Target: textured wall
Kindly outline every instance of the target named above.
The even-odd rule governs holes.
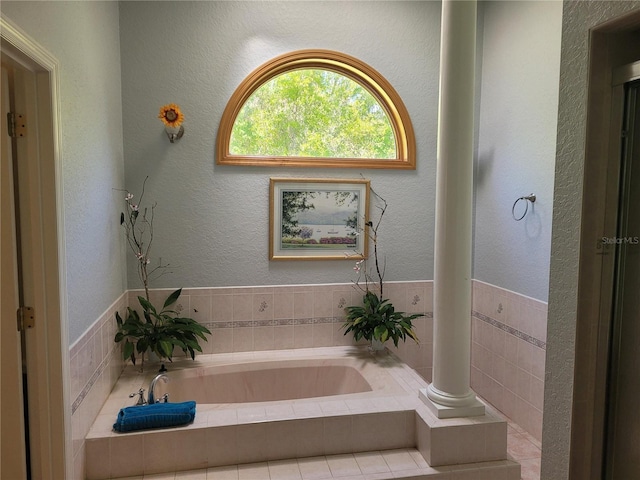
[[[388,200],[390,206],[381,231],[381,249],[387,260],[387,280],[432,279],[436,134],[439,53],[440,3],[432,2],[124,2],[120,4],[120,17],[126,180],[128,188],[137,191],[144,177],[149,174],[148,198],[157,201],[154,253],[175,266],[173,273],[154,282],[153,287],[260,285],[343,282],[352,279],[352,262],[338,261],[306,262],[294,261],[272,262],[268,261],[269,176],[358,178],[361,174],[370,179],[375,189]],[[222,111],[235,88],[252,70],[280,53],[306,48],[332,49],[356,56],[383,74],[397,90],[407,106],[417,135],[417,171],[232,167],[214,165],[215,140]],[[159,107],[170,101],[180,105],[186,117],[184,138],[172,145],[168,142],[157,114]],[[133,258],[129,256],[129,287],[138,287]]]
[[[482,58],[482,74],[479,95],[480,110],[475,182],[474,278],[547,302],[552,212],[562,6],[561,2],[498,2],[483,2],[484,27]],[[538,199],[522,221],[516,222],[512,217],[511,209],[516,198],[534,192]],[[519,215],[524,212],[524,203],[520,202],[515,212]]]
[[[123,186],[122,119],[120,81],[120,60],[118,26],[118,2],[3,2],[1,6],[3,14],[22,29],[56,57],[60,66],[60,86],[63,179],[67,277],[66,281],[69,329],[69,340],[72,344],[122,293],[125,287],[125,274],[121,232],[116,221],[118,213],[112,189]]]
[[[543,449],[541,479],[546,480],[559,480],[568,478],[571,413],[573,390],[580,234],[584,168],[589,55],[589,29],[632,10],[640,8],[640,2],[578,2],[565,2],[563,13],[557,148],[555,176],[554,205],[549,294],[549,316],[548,320],[543,443],[552,447]]]

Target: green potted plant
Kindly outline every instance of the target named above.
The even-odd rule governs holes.
[[[375,224],[370,220],[365,222],[363,231],[366,241],[372,241],[374,267],[369,270],[366,257],[356,263],[354,270],[359,273],[354,285],[363,292],[363,300],[362,305],[350,306],[346,307],[346,321],[343,325],[345,335],[351,332],[356,341],[363,339],[371,342],[372,351],[383,350],[385,341],[391,339],[397,348],[399,340],[405,341],[408,336],[418,344],[418,338],[413,329],[413,320],[424,315],[421,314],[408,314],[396,310],[392,303],[384,297],[384,281],[385,265],[380,264],[378,246],[378,231],[387,208],[387,201],[370,188],[371,193],[375,200],[379,215],[378,219]]]
[[[199,342],[200,339],[207,341],[205,334],[212,334],[208,329],[193,319],[181,316],[178,310],[172,308],[180,296],[183,289],[174,290],[166,299],[159,310],[150,302],[149,285],[151,280],[167,273],[168,264],[162,264],[162,259],[159,260],[158,265],[150,269],[150,253],[153,240],[153,224],[155,204],[149,209],[145,208],[141,210],[139,204],[133,203],[134,195],[126,190],[126,213],[121,213],[120,222],[125,231],[125,237],[137,260],[137,270],[145,292],[145,296],[138,296],[142,314],[130,307],[127,308],[127,314],[125,320],[116,312],[117,331],[113,341],[117,343],[124,342],[122,349],[124,359],[130,359],[135,366],[138,356],[143,360],[140,368],[144,368],[144,356],[146,352],[151,352],[161,359],[172,360],[175,347],[179,347],[194,360],[196,351],[202,352]],[[142,202],[147,177],[144,182],[139,202]],[[161,370],[165,370],[163,362]]]

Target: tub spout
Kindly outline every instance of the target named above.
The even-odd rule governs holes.
[[[160,401],[160,399],[156,400],[155,395],[155,386],[158,380],[162,379],[164,383],[167,383],[169,380],[168,376],[162,373],[160,373],[154,377],[150,384],[148,395],[148,402],[150,405],[156,403]],[[167,397],[162,397],[165,398]]]

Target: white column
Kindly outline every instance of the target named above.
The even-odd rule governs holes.
[[[436,215],[434,265],[434,309],[433,382],[426,391],[421,392],[421,397],[439,418],[479,415],[484,414],[484,405],[478,401],[470,386],[471,290],[473,155],[474,137],[474,98],[477,1],[444,0],[442,6],[439,114],[437,148]]]

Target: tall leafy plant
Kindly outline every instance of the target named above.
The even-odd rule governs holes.
[[[113,340],[117,343],[124,342],[122,349],[124,359],[130,359],[134,365],[139,356],[142,360],[142,366],[144,366],[144,354],[149,351],[155,353],[158,357],[172,361],[174,348],[179,347],[194,360],[196,351],[202,352],[198,339],[207,340],[205,334],[212,334],[207,328],[190,318],[180,316],[179,312],[172,308],[181,295],[182,289],[175,290],[164,301],[162,308],[157,308],[150,302],[149,286],[152,279],[156,279],[168,272],[168,264],[163,264],[160,258],[156,266],[151,266],[151,249],[154,237],[154,215],[155,203],[149,208],[141,208],[147,177],[143,183],[142,192],[136,204],[133,193],[125,190],[126,213],[122,212],[120,216],[120,223],[124,230],[126,240],[136,259],[137,272],[146,294],[138,297],[141,313],[131,307],[127,307],[127,315],[124,320],[116,311],[117,332]]]
[[[364,339],[368,341],[376,340],[383,343],[391,339],[396,347],[399,340],[406,341],[407,336],[418,343],[418,338],[413,328],[413,320],[424,315],[418,313],[410,314],[396,310],[392,303],[384,297],[384,278],[386,267],[386,263],[380,259],[378,245],[378,231],[388,206],[387,201],[371,188],[369,188],[379,215],[375,223],[370,219],[365,222],[363,230],[365,241],[371,241],[373,248],[373,266],[369,266],[370,258],[364,258],[358,261],[353,269],[359,274],[354,284],[363,294],[362,305],[346,306],[346,322],[342,325],[345,330],[344,334],[352,333],[355,340]]]
[[[127,317],[123,320],[117,311],[116,318],[118,329],[114,341],[119,342],[124,341],[123,350],[123,359],[130,358],[135,365],[137,355],[141,357],[144,366],[144,355],[148,350],[154,353],[160,358],[166,358],[171,362],[175,346],[180,348],[194,360],[196,351],[202,352],[198,338],[207,341],[205,334],[211,333],[207,328],[190,318],[180,317],[178,312],[170,308],[178,300],[182,289],[178,289],[168,296],[159,312],[144,296],[138,296],[138,300],[142,308],[142,319],[137,311],[129,307]]]

